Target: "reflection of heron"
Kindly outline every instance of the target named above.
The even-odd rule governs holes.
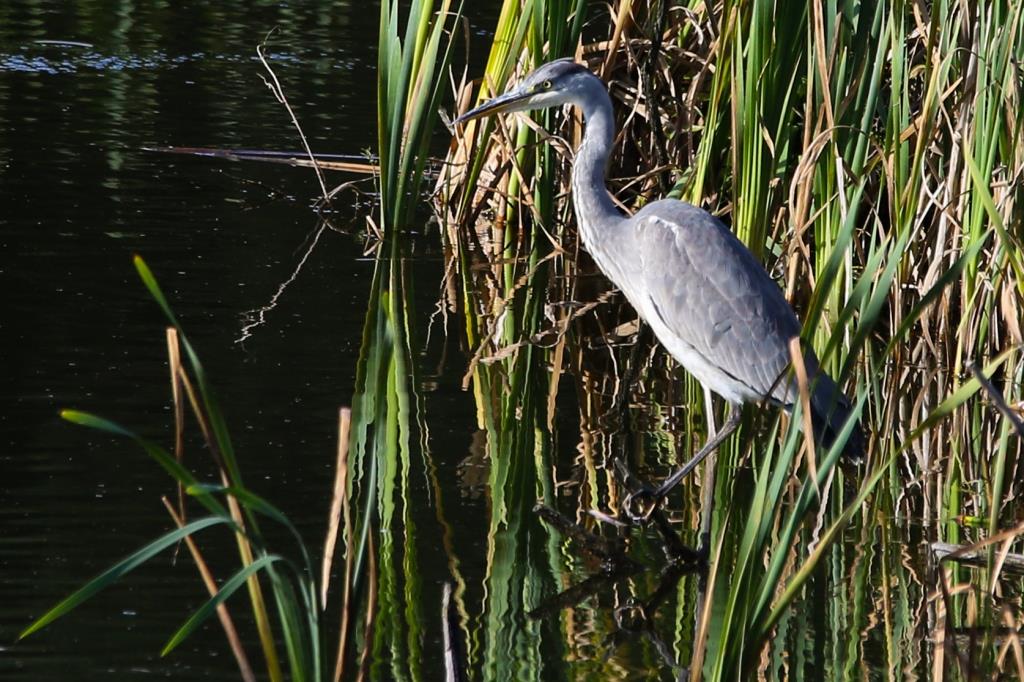
[[[603,83],[586,68],[568,59],[542,65],[515,88],[461,116],[456,123],[498,112],[532,110],[571,104],[582,108],[587,126],[573,166],[571,194],[583,243],[605,275],[620,289],[670,353],[703,384],[726,399],[730,409],[725,424],[686,465],[674,472],[657,491],[646,491],[641,513],[649,513],[658,500],[738,427],[742,403],[765,399],[789,409],[798,398],[798,386],[787,370],[790,364],[789,340],[800,334],[800,325],[781,291],[746,247],[722,223],[706,211],[679,200],[668,199],[650,203],[630,218],[620,214],[605,188],[605,172],[615,133],[612,103]],[[811,384],[810,403],[814,430],[825,446],[831,445],[852,411],[848,400],[819,366],[813,351],[807,350],[803,358]],[[856,424],[845,445],[845,453],[856,460],[863,452],[863,435]]]

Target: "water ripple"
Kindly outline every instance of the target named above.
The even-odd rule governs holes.
[[[155,70],[173,68],[188,63],[206,61],[237,63],[258,61],[255,55],[229,54],[212,55],[202,52],[174,55],[158,52],[146,56],[106,54],[91,50],[71,55],[50,56],[25,52],[13,53],[0,53],[0,72],[10,72],[56,74],[76,73],[82,71],[103,71]],[[268,54],[268,59],[275,64],[288,63],[299,64],[303,61],[300,56],[290,53],[281,52]],[[344,68],[345,64],[335,65]]]

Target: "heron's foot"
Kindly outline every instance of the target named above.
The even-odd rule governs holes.
[[[631,600],[624,605],[619,607],[614,610],[614,617],[619,628],[631,632],[635,632],[639,631],[651,622],[644,604],[635,600]]]
[[[646,523],[657,509],[661,499],[657,491],[647,486],[643,486],[628,495],[623,502],[623,513],[634,524]]]

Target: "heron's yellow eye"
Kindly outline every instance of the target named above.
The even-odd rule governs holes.
[[[553,83],[549,80],[545,80],[542,84],[542,88],[545,89],[551,89]]]

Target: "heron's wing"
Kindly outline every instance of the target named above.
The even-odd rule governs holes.
[[[720,221],[701,209],[681,201],[667,200],[651,204],[628,221],[640,257],[641,269],[632,276],[640,286],[629,286],[628,297],[647,296],[647,315],[660,317],[664,344],[672,352],[674,347],[688,348],[755,395],[790,403],[790,382],[780,378],[790,364],[788,339],[800,334],[800,325],[780,289],[750,252]]]

